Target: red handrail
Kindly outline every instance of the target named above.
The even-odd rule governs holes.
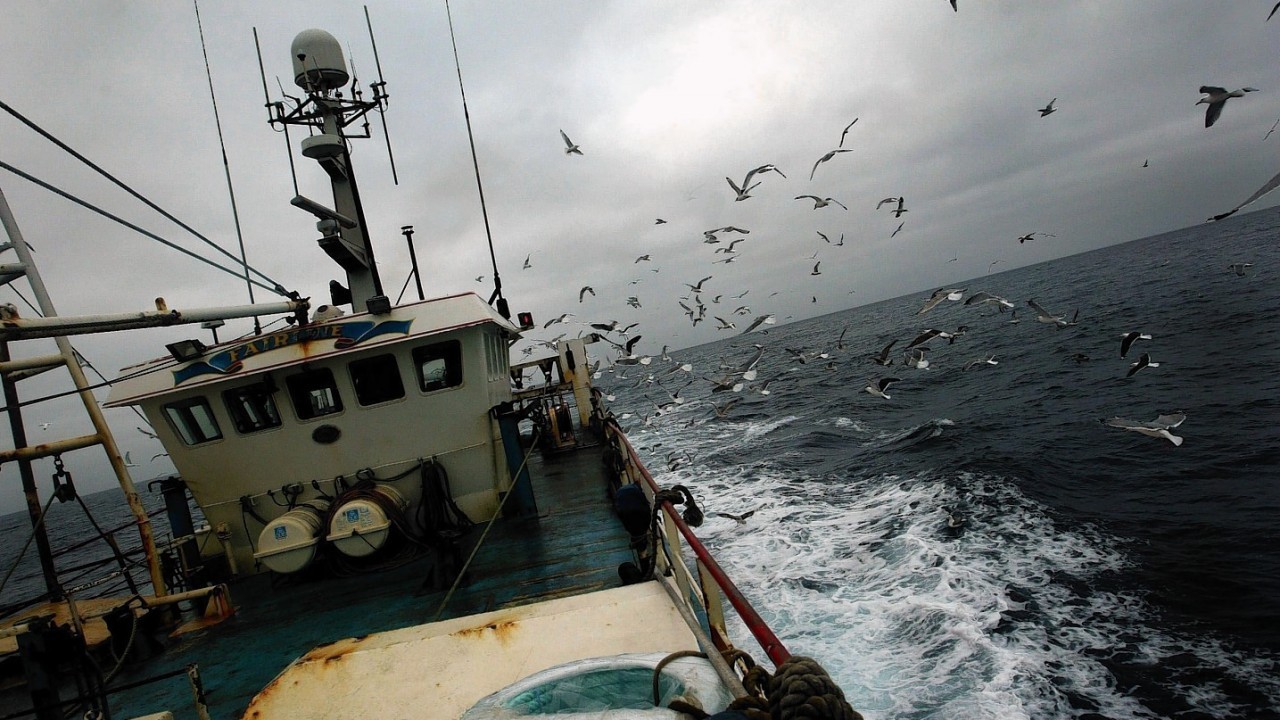
[[[780,665],[789,658],[791,654],[725,572],[675,509],[670,502],[662,502],[663,509],[672,519],[699,561],[703,564],[759,644],[776,666]],[[638,456],[634,448],[616,423],[611,423],[618,438],[622,441],[635,465],[654,493],[659,492],[660,488]]]

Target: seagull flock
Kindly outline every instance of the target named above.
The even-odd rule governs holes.
[[[668,357],[666,345],[657,357],[639,352],[640,335],[630,333],[639,323],[575,321],[571,312],[547,322],[543,327],[580,325],[578,335],[612,348],[590,367],[595,376],[611,371],[617,380],[633,380],[649,406],[637,415],[648,426],[676,406],[685,406],[685,390],[700,380],[710,385],[710,399],[695,402],[709,404],[712,420],[727,420],[745,392],[768,396],[770,383],[797,369],[793,367],[769,378],[759,378],[757,367],[764,353],[777,351],[764,343],[756,343],[751,358],[737,361],[722,358],[716,368],[696,374],[690,364],[680,364]],[[930,359],[934,345],[945,339],[947,347],[962,341],[970,327],[961,325],[919,328],[912,339],[892,338],[880,348],[862,353],[856,361],[894,370],[867,380],[865,391],[883,403],[894,400],[898,383],[909,389],[920,373],[939,369]],[[715,272],[683,285],[688,290],[672,301],[694,328],[704,321],[721,332],[740,334],[765,333],[777,321],[773,313],[753,311],[745,299],[751,289],[718,287]],[[1018,310],[1024,307],[1034,313],[1035,322],[1063,331],[1080,325],[1080,310],[1068,314],[1051,312],[1032,297],[1018,304],[986,290],[971,293],[962,288],[940,288],[925,298],[915,316],[923,316],[944,303],[962,303],[963,311],[986,317],[1008,313],[1007,324],[1019,323]],[[848,212],[850,200],[879,211],[884,207],[897,223],[889,239],[903,231],[909,209],[902,193],[874,200],[842,199],[807,192],[794,195],[794,200],[811,200],[815,211],[831,212],[831,205]],[[752,247],[750,229],[729,225],[702,231],[702,243],[713,246],[711,265],[731,264]],[[766,162],[749,169],[737,182],[732,172],[724,178],[734,204],[750,200],[764,183],[794,182],[778,166]],[[1186,420],[1185,412],[1173,412],[1145,422],[1113,417],[1103,422],[1106,426],[1132,431],[1181,445],[1182,439],[1171,432]],[[1258,91],[1251,86],[1233,90],[1205,84],[1198,89],[1204,96],[1195,105],[1205,104],[1204,128],[1215,126],[1228,100]],[[828,372],[852,361],[836,359],[844,349],[843,332],[834,347],[818,349],[781,348],[795,365],[819,364]],[[816,182],[822,166],[856,156],[855,147],[845,147],[858,117],[842,127],[836,147],[819,154],[811,167],[808,182]],[[1144,351],[1116,379],[1136,383],[1161,365]],[[825,259],[817,256],[825,249],[845,246],[844,232],[834,244],[826,233],[815,231],[823,243],[808,259],[813,261],[809,276],[821,276]],[[1152,341],[1152,334],[1135,330],[1121,335],[1118,357],[1126,361],[1135,343]],[[629,265],[658,274],[657,252],[637,252]],[[996,355],[983,354],[962,363],[966,372],[1000,365]],[[561,129],[564,155],[590,157]],[[1055,234],[1038,230],[1015,237],[1019,246],[1042,238],[1057,238]],[[1058,96],[1035,110],[1041,119],[1058,112]],[[597,295],[594,287],[584,286],[578,291],[578,305]],[[566,326],[558,337],[534,341],[551,347],[574,330]],[[1280,185],[1280,174],[1241,207]],[[1233,263],[1229,270],[1243,277],[1253,263]],[[637,310],[643,306],[639,294],[626,297],[627,305]],[[1084,353],[1074,352],[1066,357],[1080,364],[1090,359]],[[667,219],[658,217],[653,225],[670,227]],[[729,393],[730,400],[716,402],[722,393]],[[806,280],[798,274],[793,283],[798,286]],[[768,298],[753,298],[752,303],[767,303]],[[532,345],[523,349],[527,357],[535,349]],[[522,268],[533,267],[528,255]],[[895,355],[894,351],[900,340],[906,341]],[[642,284],[643,275],[629,284]]]

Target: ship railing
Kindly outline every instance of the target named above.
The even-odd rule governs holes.
[[[669,500],[661,502],[662,521],[658,539],[662,545],[657,552],[657,569],[674,580],[682,600],[689,605],[718,652],[728,659],[736,653],[726,623],[725,599],[775,666],[781,665],[792,655],[708,550]],[[662,490],[616,422],[609,420],[605,425],[611,444],[618,452],[621,474],[628,480],[641,486],[651,501]],[[693,570],[686,561],[686,549],[693,558]]]

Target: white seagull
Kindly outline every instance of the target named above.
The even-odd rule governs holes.
[[[583,154],[577,145],[572,142],[565,132],[561,128],[560,134],[566,146],[565,151],[566,154],[574,154],[581,155]]]
[[[1179,426],[1186,418],[1185,413],[1176,413],[1171,415],[1160,415],[1152,422],[1139,422],[1118,417],[1114,417],[1106,421],[1106,425],[1136,432],[1153,437],[1169,439],[1175,446],[1180,446],[1184,438],[1171,434],[1170,430]]]
[[[1227,100],[1234,97],[1243,97],[1246,93],[1257,91],[1257,88],[1245,87],[1237,90],[1229,91],[1222,87],[1210,86],[1201,86],[1199,91],[1207,95],[1195,104],[1207,104],[1205,123],[1206,128],[1211,127],[1219,117]]]
[[[813,195],[799,195],[794,199],[812,199],[814,202],[814,209],[819,209],[827,206],[832,203],[838,205],[847,211],[847,206],[831,197],[823,198]]]
[[[1039,110],[1041,118],[1051,114],[1058,109],[1053,106],[1057,98],[1055,97],[1043,108],[1037,109]]]
[[[934,292],[917,313],[917,315],[923,314],[930,310],[944,300],[959,301],[962,297],[967,288],[940,288]]]
[[[850,152],[852,149],[837,149],[828,152],[816,161],[811,171],[811,175],[810,179],[812,180],[818,166],[819,165],[833,158],[838,153]]]
[[[1132,331],[1122,336],[1120,351],[1120,357],[1124,359],[1135,341],[1139,339],[1148,340],[1152,339],[1152,335],[1136,331]]]
[[[1159,367],[1159,362],[1152,362],[1148,353],[1143,353],[1140,357],[1137,362],[1131,364],[1131,367],[1125,377],[1131,377],[1140,370],[1149,367]]]

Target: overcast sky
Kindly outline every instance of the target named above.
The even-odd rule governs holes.
[[[499,269],[513,310],[532,310],[542,339],[583,326],[541,324],[567,311],[585,322],[637,322],[643,352],[691,346],[723,337],[712,314],[744,326],[756,315],[800,319],[983,276],[993,264],[1001,271],[1196,224],[1239,203],[1280,169],[1280,133],[1263,140],[1280,117],[1280,19],[1264,22],[1273,2],[1052,2],[962,0],[957,14],[945,0],[830,2],[458,2],[451,7]],[[0,99],[229,250],[237,243],[194,8],[190,2],[41,2],[7,2],[0,30]],[[385,286],[396,296],[408,273],[408,253],[398,228],[412,223],[428,294],[491,293],[492,276],[443,2],[374,2],[368,4],[391,101],[387,119],[401,184],[393,186],[380,126],[353,146],[356,169]],[[288,204],[293,192],[284,137],[268,128],[252,29],[258,30],[272,100],[291,92],[289,46],[296,33],[312,26],[330,30],[349,50],[362,87],[378,79],[361,3],[309,2],[203,2],[199,8],[249,263],[290,289],[326,303],[328,279],[344,277],[315,244],[314,218]],[[0,182],[61,315],[149,310],[157,296],[179,309],[248,303],[244,281],[219,273],[0,170]],[[209,254],[194,238],[103,180],[5,113],[0,115],[0,159],[185,246]],[[209,334],[188,327],[78,339],[75,345],[104,373],[163,353],[164,342]],[[128,410],[108,412],[139,482],[171,468]],[[33,442],[82,434],[89,428],[76,401],[62,400],[26,411]],[[1199,86],[1260,89],[1228,103],[1215,126],[1206,130]],[[676,300],[707,275],[703,301],[722,295],[704,323],[692,328]],[[68,456],[68,465],[89,489],[102,489],[106,463],[91,449]],[[331,203],[323,171],[295,153],[302,194]],[[786,174],[764,173],[750,198],[737,203],[728,182],[767,162]],[[19,507],[18,473],[10,464],[0,470],[0,512]],[[20,385],[24,399],[63,389],[66,374],[58,371]],[[750,230],[706,245],[703,231],[728,225]],[[49,352],[49,345],[30,340],[12,347],[16,358]],[[899,221],[876,203],[900,195],[908,211]],[[830,197],[848,207],[815,208],[801,193]],[[840,154],[815,167],[854,119]],[[582,156],[565,154],[560,129],[582,148]],[[733,263],[714,251],[739,236]],[[232,321],[221,336],[248,331],[249,321]],[[1055,98],[1058,111],[1044,118],[1036,111]],[[0,301],[25,305],[6,287]],[[587,283],[597,294],[577,300]],[[48,468],[37,471],[46,493]]]

